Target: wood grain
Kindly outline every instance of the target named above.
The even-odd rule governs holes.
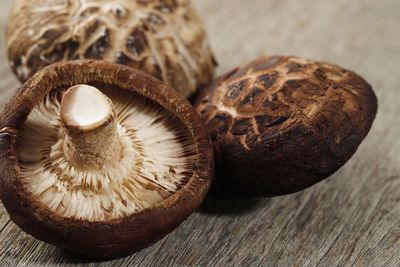
[[[214,49],[220,64],[218,70],[220,74],[255,57],[267,54],[291,54],[331,62],[356,71],[369,81],[375,89],[379,99],[378,115],[370,134],[350,161],[329,179],[297,194],[261,200],[234,201],[207,199],[203,206],[171,234],[156,244],[132,256],[109,262],[94,262],[68,254],[52,246],[36,240],[20,231],[10,220],[4,209],[0,206],[0,266],[55,265],[65,266],[79,264],[86,266],[189,266],[400,266],[400,96],[400,2],[396,0],[313,1],[279,0],[232,0],[228,1],[194,0],[195,4],[204,20]],[[3,38],[0,44],[0,102],[1,108],[18,84],[7,66]],[[5,19],[11,0],[1,0],[0,31],[4,31]]]

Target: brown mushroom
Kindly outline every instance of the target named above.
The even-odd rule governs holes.
[[[219,78],[197,98],[196,107],[203,117],[214,144],[217,160],[216,167],[217,177],[213,192],[235,196],[270,196],[291,193],[304,189],[329,176],[348,161],[367,134],[373,122],[377,109],[377,99],[370,85],[355,73],[333,65],[295,57],[274,56],[258,59]]]
[[[10,65],[17,76],[23,82],[34,73],[49,64],[72,59],[103,59],[137,68],[162,80],[178,91],[185,97],[192,95],[198,87],[212,81],[214,68],[216,64],[207,42],[206,35],[201,22],[189,0],[117,0],[113,1],[105,0],[96,1],[90,0],[60,0],[15,0],[10,16],[6,33],[6,41]]]
[[[113,63],[91,60],[85,60],[53,64],[43,69],[29,79],[16,93],[8,103],[0,116],[0,197],[12,220],[26,232],[39,239],[76,253],[104,259],[124,256],[147,246],[160,239],[174,229],[200,205],[209,187],[214,162],[212,145],[204,128],[200,117],[187,101],[165,84],[150,76],[131,68]]]

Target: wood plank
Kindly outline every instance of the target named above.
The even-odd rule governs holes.
[[[396,0],[313,1],[279,0],[234,0],[228,1],[195,0],[194,4],[203,18],[214,50],[220,64],[218,70],[219,74],[256,57],[267,54],[292,54],[332,62],[356,71],[366,78],[374,87],[379,99],[379,112],[370,134],[350,161],[329,179],[299,193],[267,199],[238,201],[207,199],[200,209],[171,234],[156,244],[129,257],[109,262],[94,262],[87,259],[68,254],[52,246],[36,240],[22,232],[10,221],[4,207],[0,205],[0,265],[40,266],[44,265],[121,266],[189,266],[396,266],[400,265],[400,94],[400,57],[399,18],[400,2]],[[7,66],[4,43],[0,41],[0,106],[2,107],[18,83]],[[1,0],[0,32],[4,31],[5,19],[11,0]]]

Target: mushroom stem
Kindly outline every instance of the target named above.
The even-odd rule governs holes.
[[[118,160],[120,152],[120,145],[117,132],[117,124],[115,118],[115,114],[111,100],[96,88],[88,85],[80,84],[69,88],[65,93],[61,101],[60,116],[65,134],[64,152],[66,158],[71,165],[79,169],[100,169],[109,162]]]

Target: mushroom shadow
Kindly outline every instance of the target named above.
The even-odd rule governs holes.
[[[200,207],[196,212],[204,214],[222,214],[241,215],[255,211],[260,205],[263,201],[263,199],[257,198],[258,199],[252,198],[230,198],[226,197],[222,198],[208,195]]]
[[[104,259],[94,258],[83,255],[81,255],[56,247],[56,252],[58,257],[63,259],[61,261],[68,264],[79,265],[84,264],[84,265],[88,264],[93,263],[96,265],[101,263],[105,263],[117,260],[121,260],[125,257],[120,258],[112,259]],[[128,256],[127,256],[126,257],[130,257]]]
[[[62,258],[62,261],[69,264],[80,264],[99,263],[104,262],[104,260],[96,259],[92,258],[82,255],[77,254],[66,250],[56,247],[56,251],[59,257]]]

